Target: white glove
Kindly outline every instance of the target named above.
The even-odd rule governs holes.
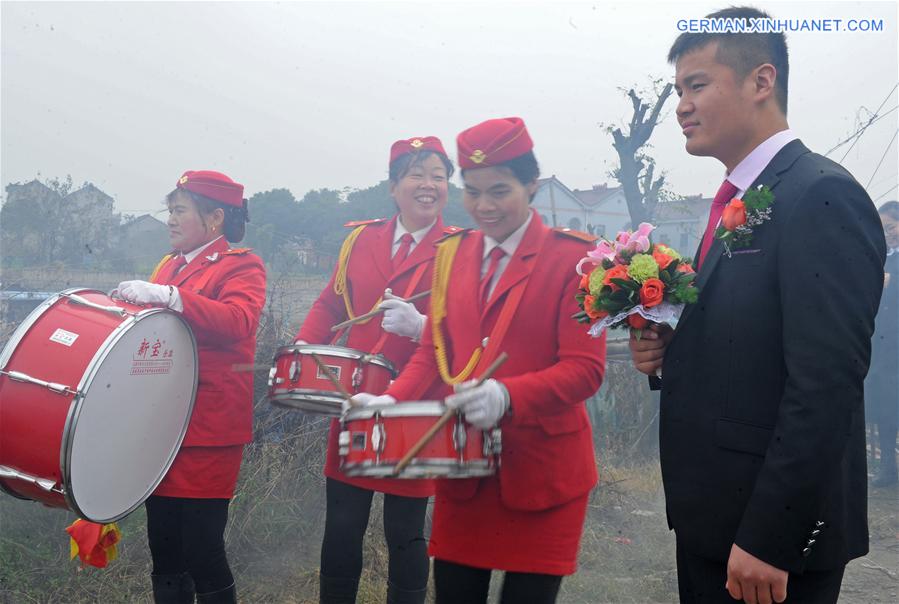
[[[387,289],[384,294],[384,298],[377,308],[386,309],[381,324],[383,329],[390,333],[410,338],[414,341],[419,341],[426,319],[425,315],[419,313],[413,304],[395,296]]]
[[[368,393],[359,393],[351,397],[353,405],[347,400],[342,401],[342,410],[344,414],[350,409],[356,407],[362,407],[377,404],[385,405],[394,404],[397,402],[395,398],[389,395],[382,395],[378,396]]]
[[[308,345],[308,342],[304,340],[298,339],[294,342],[294,345]]]
[[[146,281],[138,280],[131,280],[120,282],[117,288],[119,297],[126,301],[138,304],[153,304],[168,307],[171,301],[174,288],[170,286],[150,283]]]
[[[510,404],[509,393],[504,385],[493,379],[488,379],[480,386],[475,386],[477,380],[471,380],[455,386],[455,394],[451,395],[445,399],[446,406],[452,409],[460,409],[464,414],[465,420],[477,428],[484,430],[491,428],[496,425],[508,409]]]

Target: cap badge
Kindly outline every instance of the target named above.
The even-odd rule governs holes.
[[[416,138],[410,142],[410,146],[416,149],[417,149],[423,146],[424,144],[420,139]]]
[[[184,175],[179,180],[179,184],[184,184],[188,182],[188,176]]]
[[[476,164],[480,164],[484,162],[486,158],[486,154],[481,150],[475,150],[471,156],[469,156],[469,159]]]

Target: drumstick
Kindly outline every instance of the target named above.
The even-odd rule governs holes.
[[[324,364],[324,363],[316,353],[311,353],[311,355],[320,369],[336,389],[341,396],[343,396],[351,406],[359,406],[352,398],[352,395],[346,390],[328,366]]]
[[[337,324],[331,327],[331,331],[335,332],[343,328],[376,316],[386,311],[380,308],[376,309],[364,314]],[[426,290],[405,299],[399,298],[401,300],[407,302],[413,302],[429,295],[431,290]]]
[[[398,476],[412,460],[430,441],[456,414],[456,409],[448,409],[439,419],[406,454],[397,465],[394,470],[393,475]],[[508,358],[508,353],[502,352],[478,379],[475,387],[482,385]]]

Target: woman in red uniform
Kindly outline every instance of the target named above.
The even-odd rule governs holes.
[[[428,321],[420,347],[386,394],[398,400],[442,397],[455,390],[446,400],[448,406],[460,409],[468,423],[485,430],[498,424],[502,431],[501,465],[497,475],[482,479],[442,480],[437,483],[430,553],[435,557],[436,600],[441,604],[486,602],[492,568],[505,571],[501,602],[554,603],[564,575],[573,574],[589,494],[597,479],[591,430],[583,401],[600,387],[604,371],[605,341],[592,339],[574,319],[579,278],[573,268],[591,246],[592,237],[565,229],[549,229],[528,205],[537,189],[538,167],[528,132],[519,117],[488,120],[458,135],[458,157],[464,183],[464,206],[480,228],[447,236],[439,245],[435,267],[451,267],[435,276]],[[484,385],[474,387],[474,379],[503,351],[509,359]]]
[[[181,449],[163,481],[146,502],[149,544],[153,562],[152,582],[155,603],[193,603],[195,590],[198,603],[236,603],[235,585],[225,554],[224,535],[229,503],[237,480],[244,444],[252,441],[253,373],[232,371],[233,364],[253,364],[259,319],[265,300],[266,278],[262,261],[246,249],[231,249],[228,243],[242,240],[248,215],[242,186],[221,173],[210,171],[187,171],[177,182],[176,189],[168,195],[170,241],[175,251],[162,261],[149,281],[124,281],[117,286],[120,297],[132,302],[165,306],[181,314],[191,327],[198,344],[199,383],[193,413]]]
[[[380,306],[386,310],[381,321],[377,319],[351,326],[346,347],[384,355],[400,370],[415,349],[426,318],[422,313],[428,302],[407,303],[395,297],[405,298],[430,288],[435,241],[446,233],[440,215],[447,201],[448,180],[454,169],[437,137],[423,137],[397,141],[391,148],[389,168],[390,190],[400,212],[389,220],[374,220],[347,224],[354,229],[344,243],[333,277],[312,307],[297,336],[298,343],[328,344],[336,342],[342,334],[332,334],[330,327]],[[387,601],[391,604],[422,603],[425,598],[429,566],[423,529],[428,497],[434,493],[431,480],[405,480],[350,478],[339,472],[337,444],[340,422],[332,421],[325,469],[327,509],[320,570],[320,601],[325,604],[354,603],[362,567],[362,546],[374,491],[384,492],[384,529],[389,552]],[[360,403],[371,397],[359,397]]]

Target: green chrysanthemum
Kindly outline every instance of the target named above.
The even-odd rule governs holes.
[[[658,278],[659,272],[659,267],[655,260],[649,254],[637,254],[634,255],[628,268],[628,275],[636,281],[641,283],[650,278]]]
[[[600,266],[596,266],[590,274],[589,277],[589,290],[591,295],[597,296],[603,285],[603,281],[606,271]]]

